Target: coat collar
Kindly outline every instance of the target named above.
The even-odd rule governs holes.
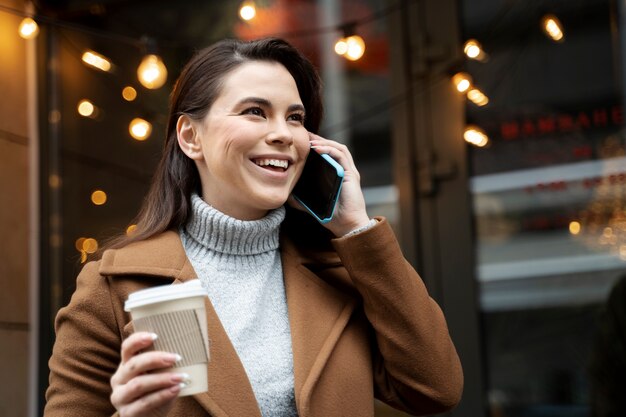
[[[309,416],[309,405],[313,390],[330,355],[343,330],[347,324],[356,304],[355,299],[347,295],[312,272],[307,266],[315,265],[317,270],[340,265],[337,253],[304,253],[282,235],[280,245],[292,341],[296,403],[301,417]],[[206,306],[211,359],[208,368],[209,392],[193,396],[211,415],[233,417],[243,415],[261,417],[250,383],[243,367],[211,303],[207,299]],[[179,283],[198,277],[186,255],[178,233],[170,231],[147,240],[134,243],[122,249],[105,251],[100,266],[100,274],[112,276],[146,276],[163,278],[165,282]]]

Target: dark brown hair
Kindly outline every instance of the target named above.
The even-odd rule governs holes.
[[[135,241],[145,240],[164,231],[177,228],[186,222],[190,213],[190,197],[193,192],[200,192],[200,177],[194,162],[184,154],[178,146],[176,127],[178,118],[184,114],[196,120],[204,118],[214,102],[221,92],[224,78],[233,70],[244,63],[254,61],[268,61],[280,63],[286,68],[295,80],[299,94],[306,111],[305,126],[308,131],[317,133],[323,113],[320,78],[315,68],[309,60],[296,49],[284,40],[276,38],[266,38],[261,40],[245,41],[230,39],[223,40],[197,52],[183,69],[170,96],[170,103],[164,150],[155,172],[149,191],[135,220],[138,228],[129,236],[122,235],[109,242],[103,249],[122,247]]]

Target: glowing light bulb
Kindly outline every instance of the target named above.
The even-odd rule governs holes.
[[[85,51],[81,58],[84,63],[89,66],[96,69],[100,70],[104,72],[109,72],[112,67],[111,61],[107,58],[102,55],[97,53],[93,51]]]
[[[348,45],[346,41],[346,38],[340,38],[335,44],[334,50],[338,55],[342,56],[346,54],[348,50]]]
[[[76,247],[77,251],[82,252],[83,250],[84,241],[87,239],[84,237],[79,237],[75,242],[75,249]]]
[[[569,232],[573,235],[577,235],[580,233],[581,229],[581,224],[577,221],[573,221],[569,223]]]
[[[464,52],[467,57],[474,60],[483,61],[487,60],[487,55],[484,51],[481,44],[477,40],[473,39],[469,39],[464,45]]]
[[[91,200],[94,205],[102,205],[106,203],[107,199],[107,195],[104,191],[100,190],[95,190],[91,195]]]
[[[486,146],[489,141],[488,137],[484,131],[476,126],[470,125],[465,128],[464,134],[464,139],[469,143],[476,146],[481,147]]]
[[[252,1],[244,1],[241,5],[239,10],[239,14],[242,19],[246,21],[248,21],[252,19],[256,16],[256,7],[254,2]]]
[[[461,72],[456,74],[452,77],[452,81],[456,88],[460,93],[464,93],[469,90],[472,85],[472,79],[470,75],[463,72]]]
[[[137,93],[136,89],[131,86],[126,86],[122,91],[122,96],[125,100],[130,102],[135,100],[137,96]]]
[[[86,99],[79,101],[77,108],[78,113],[82,116],[90,118],[95,117],[96,113],[96,108],[93,103]]]
[[[27,17],[21,21],[18,30],[19,34],[22,38],[27,39],[32,39],[37,36],[39,32],[39,28],[37,22],[31,18]]]
[[[559,19],[555,15],[547,14],[542,19],[542,27],[547,36],[551,38],[554,42],[560,42],[564,41],[564,34],[562,25]]]
[[[362,37],[357,35],[354,35],[347,38],[346,41],[347,46],[347,50],[344,56],[349,60],[354,61],[358,60],[364,55],[365,49],[365,43]]]
[[[139,118],[134,118],[130,123],[129,128],[129,132],[132,137],[137,140],[140,141],[146,140],[150,135],[152,130],[152,125],[147,121],[143,119]]]
[[[83,241],[82,248],[83,251],[89,254],[91,254],[95,253],[98,249],[98,243],[95,239],[91,238],[88,238]]]
[[[484,106],[489,103],[489,100],[487,96],[478,89],[476,88],[471,88],[467,93],[467,98],[475,104],[481,107]]]
[[[137,228],[137,225],[135,224],[130,224],[126,230],[126,234],[129,236],[135,232]]]
[[[143,86],[149,89],[157,89],[163,86],[167,79],[167,70],[162,60],[158,55],[150,54],[144,57],[137,70],[138,79]]]

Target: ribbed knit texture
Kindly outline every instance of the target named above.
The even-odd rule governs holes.
[[[293,361],[290,331],[279,247],[279,227],[285,216],[284,207],[271,211],[264,219],[253,221],[241,221],[225,215],[207,204],[198,195],[192,195],[192,216],[180,233],[184,248],[203,285],[207,289],[212,303],[245,368],[261,411],[264,417],[274,416],[287,417],[297,416],[294,394]]]

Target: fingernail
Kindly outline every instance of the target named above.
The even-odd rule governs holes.
[[[182,360],[182,356],[178,354],[176,354],[174,355],[175,359],[175,362],[180,362]]]
[[[143,336],[143,339],[146,341],[154,341],[159,337],[154,333],[150,333],[147,335]]]
[[[172,382],[175,382],[189,384],[191,381],[190,375],[187,373],[176,373],[172,378]]]
[[[185,382],[182,382],[178,384],[179,389],[183,389],[187,387],[189,384]]]
[[[187,373],[182,373],[178,374],[182,382],[183,383],[187,384],[187,385],[191,383],[191,378],[189,374]]]

